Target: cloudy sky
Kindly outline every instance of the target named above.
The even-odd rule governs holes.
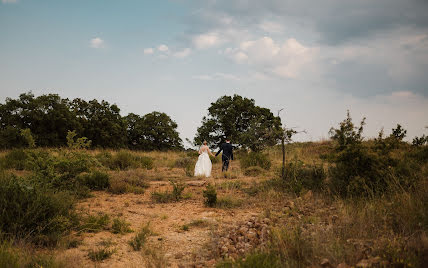
[[[142,115],[154,111],[167,112],[178,124],[181,137],[192,139],[209,105],[221,96],[237,94],[255,99],[257,105],[270,108],[274,113],[283,107],[282,120],[287,126],[308,131],[298,136],[296,140],[316,140],[327,138],[329,129],[345,118],[348,108],[356,123],[367,116],[366,135],[373,137],[383,126],[387,135],[397,123],[403,124],[411,138],[428,132],[428,67],[428,0],[330,0],[326,1],[312,0],[235,0],[185,0],[155,1],[131,0],[0,0],[0,102],[30,90],[36,95],[54,93],[70,98],[104,99],[121,107],[123,115],[132,112]]]

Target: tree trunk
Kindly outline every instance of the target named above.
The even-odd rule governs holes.
[[[282,179],[285,179],[285,138],[283,134],[281,141],[282,147]]]

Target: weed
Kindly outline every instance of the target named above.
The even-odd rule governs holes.
[[[110,258],[114,253],[116,251],[113,249],[105,248],[101,248],[99,249],[93,249],[88,252],[88,256],[92,261],[97,262]]]
[[[142,249],[146,242],[148,237],[152,234],[152,233],[149,227],[149,224],[146,224],[146,225],[142,227],[138,233],[137,233],[133,239],[129,241],[130,246],[136,251],[138,251]]]
[[[95,233],[107,229],[108,224],[110,223],[110,219],[109,215],[101,213],[97,214],[99,215],[89,215],[88,217],[84,218],[83,223],[79,226],[79,231],[84,232],[91,232]]]
[[[205,203],[206,206],[211,207],[215,207],[217,202],[217,194],[216,190],[214,186],[210,184],[209,183],[206,187],[206,190],[203,191],[203,196],[205,199],[204,203]]]
[[[123,234],[133,232],[131,228],[130,227],[131,224],[125,221],[127,220],[124,219],[116,218],[114,219],[113,220],[112,229],[112,233],[119,234]]]
[[[179,201],[183,198],[182,194],[185,188],[185,184],[176,182],[170,180],[170,184],[171,184],[173,188],[172,192],[168,191],[162,192],[153,192],[152,195],[152,200],[157,203],[164,203],[175,202]]]
[[[251,152],[247,154],[245,154],[240,158],[241,168],[245,169],[251,167],[258,166],[266,170],[269,170],[271,166],[271,162],[267,155],[260,152]]]
[[[225,196],[223,197],[219,197],[217,200],[215,207],[220,208],[227,208],[225,209],[232,208],[236,208],[242,205],[242,200],[237,199],[231,196]]]
[[[94,171],[94,172],[87,174],[81,175],[79,178],[82,184],[88,187],[89,189],[94,190],[102,190],[108,188],[110,185],[110,178],[108,174],[103,172],[98,171]]]
[[[264,169],[260,167],[256,166],[251,166],[253,167],[249,167],[245,169],[244,170],[244,175],[249,176],[256,177],[262,175],[264,173]]]

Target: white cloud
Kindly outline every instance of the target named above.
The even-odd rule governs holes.
[[[104,40],[100,39],[102,38],[97,37],[90,40],[90,47],[95,48],[103,48],[104,46]]]
[[[154,53],[154,49],[152,48],[145,48],[144,50],[144,54],[147,54],[145,55],[149,54],[153,54]]]
[[[281,45],[277,43],[270,37],[263,37],[259,39],[241,42],[238,48],[228,48],[224,50],[224,54],[229,56],[236,62],[242,64],[247,64],[265,74],[269,73],[278,76],[286,78],[299,78],[303,71],[314,70],[317,64],[318,56],[318,48],[314,48],[306,47],[293,38],[289,38]]]
[[[163,44],[161,44],[160,46],[159,44],[158,50],[162,52],[168,52],[169,50],[168,46],[167,46]]]
[[[174,52],[174,56],[178,58],[184,58],[190,55],[191,51],[191,49],[190,48],[186,48],[181,51],[179,51],[175,53]]]
[[[16,3],[19,1],[17,0],[2,0],[0,1],[4,4],[12,3]]]
[[[224,40],[220,37],[218,33],[214,32],[210,32],[212,33],[201,34],[194,37],[192,41],[194,46],[198,49],[205,49],[222,44],[226,40]]]

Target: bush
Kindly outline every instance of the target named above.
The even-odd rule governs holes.
[[[143,156],[138,156],[137,158],[136,156],[136,161],[139,162],[139,166],[142,168],[148,169],[149,170],[153,168],[153,159],[151,157]]]
[[[0,174],[0,232],[14,238],[28,238],[35,243],[45,245],[55,245],[63,234],[68,232],[69,229],[77,224],[76,218],[73,212],[74,203],[73,199],[69,194],[62,192],[57,192],[37,184],[32,184],[27,180],[23,180],[12,175]]]
[[[251,167],[249,167],[245,169],[244,170],[244,175],[254,177],[256,177],[264,173],[264,171],[261,167],[255,166]]]
[[[108,164],[109,168],[114,170],[116,169],[125,170],[131,167],[136,166],[135,158],[134,157],[130,152],[123,150],[117,152],[110,160]]]
[[[258,166],[266,170],[269,170],[271,166],[271,162],[267,155],[260,152],[250,152],[250,153],[243,155],[240,160],[241,166],[241,168],[245,169],[251,167]]]
[[[108,191],[114,194],[122,194],[127,193],[142,194],[146,191],[144,190],[149,187],[149,184],[141,178],[133,176],[127,176],[123,178],[121,177],[115,177],[110,180],[110,185],[108,189]]]
[[[132,240],[129,241],[130,246],[136,251],[139,251],[143,247],[147,240],[148,236],[150,236],[152,233],[149,227],[149,224],[146,225],[141,228],[141,229]]]
[[[126,221],[125,219],[115,218],[113,221],[112,228],[112,232],[115,234],[123,234],[132,232],[132,230],[130,227],[131,224],[127,222]]]
[[[170,184],[171,184],[173,188],[172,192],[167,191],[163,192],[153,192],[152,195],[152,200],[157,203],[162,203],[175,202],[179,201],[183,198],[182,194],[185,188],[185,185],[181,183],[173,182],[175,181],[170,180]]]
[[[205,199],[204,204],[209,207],[215,207],[217,202],[217,194],[216,190],[214,186],[210,184],[209,183],[206,187],[206,190],[203,191],[203,196]]]
[[[28,169],[28,164],[27,162],[29,158],[25,150],[21,149],[14,149],[8,153],[4,156],[3,164],[4,168],[8,169],[12,169],[21,170]]]
[[[82,223],[79,227],[79,231],[84,232],[96,233],[101,231],[107,229],[108,224],[110,223],[110,219],[109,215],[101,213],[100,213],[96,215],[89,215],[88,217],[84,218]]]
[[[26,250],[11,246],[11,244],[3,241],[4,242],[0,242],[0,267],[15,268],[20,268],[24,267],[33,268],[39,267],[52,268],[58,268],[65,267],[65,263],[57,262],[54,257],[47,255],[36,253],[31,252],[27,252]]]
[[[80,182],[87,187],[92,190],[103,190],[109,187],[110,185],[110,178],[108,174],[103,172],[98,171],[94,171],[94,172],[87,174],[81,175],[79,178]]]
[[[194,174],[194,162],[193,158],[189,157],[185,157],[177,159],[174,166],[178,168],[183,168],[183,169],[185,172],[186,176],[192,177]]]
[[[286,164],[284,175],[284,185],[290,190],[295,193],[300,193],[304,189],[308,190],[319,191],[322,187],[324,181],[326,177],[326,173],[325,172],[322,164],[318,165],[315,164],[311,165],[306,165],[301,161],[296,158],[293,161]]]
[[[147,169],[153,169],[153,159],[149,157],[143,156],[136,156],[130,152],[125,150],[121,150],[114,155],[110,155],[112,154],[107,152],[97,155],[97,158],[103,165],[108,167],[113,170],[126,170],[130,168],[136,168],[141,167]]]
[[[115,251],[114,249],[102,248],[101,249],[91,250],[89,251],[88,255],[89,259],[90,259],[95,262],[96,261],[101,261],[110,258]]]
[[[242,200],[236,199],[234,197],[230,196],[225,196],[223,197],[217,198],[216,202],[215,207],[220,208],[226,208],[226,209],[230,208],[234,208],[238,207],[242,205]]]

